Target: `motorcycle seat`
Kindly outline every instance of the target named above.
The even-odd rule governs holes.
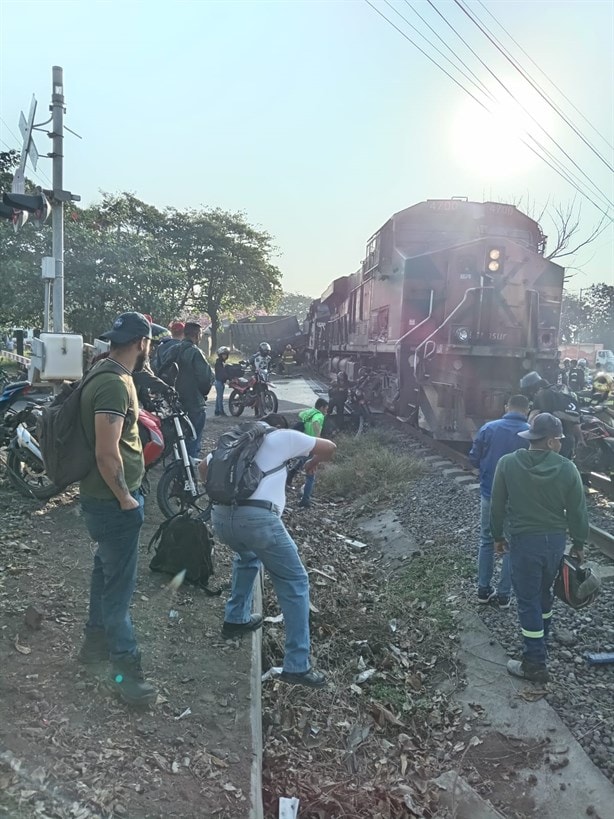
[[[237,383],[242,386],[245,386],[249,384],[249,379],[248,379],[244,377],[241,377],[237,379]]]
[[[8,390],[13,391],[24,388],[30,386],[30,382],[26,380],[22,381],[6,383],[4,390]]]

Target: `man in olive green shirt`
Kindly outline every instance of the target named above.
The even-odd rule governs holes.
[[[143,499],[140,488],[144,472],[144,462],[138,430],[138,404],[132,373],[141,369],[147,358],[151,334],[150,322],[141,314],[133,312],[118,316],[111,330],[101,336],[111,343],[109,357],[97,364],[82,391],[80,409],[83,428],[95,454],[95,464],[80,485],[82,513],[89,533],[97,545],[90,587],[89,615],[79,659],[86,664],[112,659],[112,683],[120,697],[130,705],[146,705],[155,700],[156,690],[144,678],[129,610],[136,583],[139,534],[143,523]]]
[[[501,457],[497,465],[491,494],[491,530],[496,550],[501,554],[509,548],[512,577],[524,645],[523,661],[510,660],[507,665],[508,672],[515,676],[541,683],[548,682],[546,640],[551,624],[553,596],[552,589],[565,549],[567,531],[573,544],[570,554],[581,561],[588,536],[588,518],[582,482],[578,470],[572,462],[559,454],[563,432],[561,421],[550,413],[541,413],[534,418],[530,429],[517,434],[530,442],[530,447]],[[505,541],[503,533],[504,519],[510,534],[509,544]]]

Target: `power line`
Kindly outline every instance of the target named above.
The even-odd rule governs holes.
[[[539,66],[522,46],[493,14],[481,0],[476,0],[486,12],[505,33],[520,50],[546,79],[561,95],[572,107],[589,126],[605,143],[610,148],[614,151],[614,146],[591,122],[564,92]]]
[[[600,160],[608,169],[614,173],[614,168],[584,136],[561,110],[556,104],[552,102],[532,80],[528,75],[483,26],[479,20],[468,10],[460,0],[453,0],[461,10],[487,38],[490,42],[522,76],[540,96],[564,121],[584,143]]]
[[[404,16],[401,12],[397,10],[389,0],[384,0],[385,4],[390,8],[414,31],[421,37],[445,60],[455,69],[460,72],[465,79],[471,83],[472,81],[470,77],[455,63],[448,57],[430,40]],[[480,90],[485,94],[488,95],[488,90],[474,74],[475,79],[480,86]],[[455,53],[450,49],[449,49],[453,55]],[[449,48],[445,42],[443,43]]]
[[[391,20],[368,0],[364,1],[383,19],[432,63],[447,76],[489,114],[494,113],[468,89],[428,54]],[[564,168],[559,169],[521,136],[519,134],[518,139],[530,150],[573,187],[581,195],[585,198],[610,221],[614,221],[613,217],[584,190],[574,183]],[[545,152],[549,153],[548,149],[541,145],[530,134],[526,135]],[[560,165],[560,161],[553,157],[553,161]],[[475,56],[479,56],[465,43]],[[438,14],[443,15],[434,7]],[[444,21],[450,25],[444,16]],[[459,37],[458,33],[453,29]]]
[[[529,117],[537,126],[542,132],[567,158],[595,190],[600,199],[605,203],[608,209],[614,205],[609,198],[570,155],[546,130],[541,124],[526,108],[506,85],[476,52],[466,40],[447,19],[435,5],[431,0],[426,0],[429,4],[451,29],[495,80],[515,102]],[[545,146],[541,146],[544,151],[550,153]],[[527,133],[530,138],[537,142],[534,137]]]

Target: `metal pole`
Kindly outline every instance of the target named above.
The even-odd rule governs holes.
[[[43,331],[47,333],[51,331],[50,322],[50,305],[51,299],[52,281],[45,279],[44,282],[44,318]]]
[[[64,260],[64,218],[63,203],[60,199],[63,191],[63,123],[64,113],[63,68],[53,65],[52,72],[52,102],[50,108],[52,115],[52,177],[54,197],[52,203],[52,252],[55,262],[55,277],[53,285],[53,332],[58,333],[64,332],[64,280],[63,276]]]

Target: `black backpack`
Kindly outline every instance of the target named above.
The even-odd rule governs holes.
[[[149,564],[150,571],[165,573],[174,576],[185,570],[185,582],[200,587],[210,596],[219,595],[221,590],[213,591],[208,588],[209,578],[214,575],[213,555],[214,551],[212,537],[207,525],[201,518],[192,516],[189,510],[163,521],[149,541],[148,551],[155,547],[155,552]]]
[[[265,436],[276,430],[262,422],[245,422],[223,434],[219,439],[208,465],[205,486],[206,493],[212,502],[224,505],[230,505],[238,501],[248,499],[255,491],[263,478],[287,467],[285,462],[271,470],[264,472],[257,466],[254,460]]]
[[[162,360],[158,356],[156,374],[159,378],[170,386],[174,387],[179,370],[179,356],[183,349],[182,344],[174,344],[171,348],[164,356]]]
[[[94,367],[80,381],[64,384],[61,391],[48,406],[43,406],[37,427],[37,435],[46,473],[50,481],[60,490],[85,478],[95,465],[95,452],[87,438],[82,424],[80,404],[82,391],[85,385],[98,375],[114,371],[114,369]],[[116,371],[118,375],[124,374],[125,370],[118,365]]]

